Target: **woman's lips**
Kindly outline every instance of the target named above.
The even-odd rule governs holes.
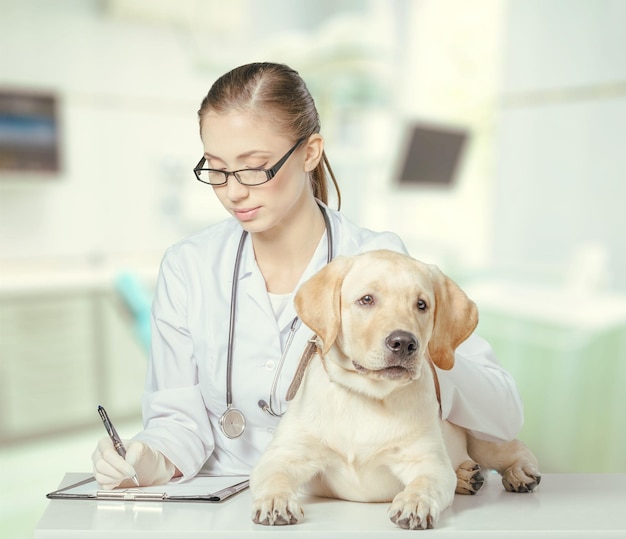
[[[259,210],[259,206],[255,208],[234,210],[233,211],[236,217],[241,221],[248,221],[254,218],[257,214]]]

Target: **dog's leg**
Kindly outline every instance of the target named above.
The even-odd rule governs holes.
[[[302,518],[304,514],[299,504],[297,495],[299,488],[317,474],[322,468],[322,463],[308,458],[312,444],[296,445],[299,449],[294,452],[293,448],[286,450],[279,444],[269,446],[253,470],[250,477],[250,487],[253,499],[252,508],[252,519],[255,523],[269,526],[297,524]]]
[[[503,485],[507,491],[522,493],[535,491],[541,480],[541,475],[539,471],[537,459],[527,446],[517,439],[509,442],[490,442],[478,439],[468,434],[468,449],[470,456],[485,468],[494,469],[501,474]]]
[[[389,518],[402,529],[431,529],[435,527],[441,512],[453,502],[456,478],[449,459],[424,459],[410,469],[394,470],[398,477],[404,477],[411,476],[416,478],[405,485],[405,489],[395,496],[388,511]]]
[[[467,435],[466,430],[447,421],[442,421],[442,429],[447,451],[457,476],[456,494],[474,495],[481,489],[484,484],[484,477],[480,465],[469,457],[467,447]]]

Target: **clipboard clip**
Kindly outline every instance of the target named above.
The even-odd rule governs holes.
[[[144,492],[130,489],[128,490],[117,491],[111,490],[113,491],[100,490],[96,492],[96,500],[102,500],[129,501],[155,501],[164,500],[166,497],[166,493],[150,492]]]

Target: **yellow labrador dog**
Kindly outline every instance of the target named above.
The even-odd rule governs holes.
[[[507,491],[532,492],[540,482],[537,460],[522,442],[495,443],[478,440],[460,428],[440,419],[436,376],[432,363],[443,369],[453,368],[455,348],[475,330],[478,318],[476,306],[455,283],[436,268],[395,252],[382,250],[334,260],[303,285],[295,297],[296,308],[303,322],[316,332],[316,350],[311,360],[302,362],[287,399],[294,397],[273,439],[251,474],[252,520],[261,525],[295,524],[304,516],[297,499],[299,490],[315,495],[364,502],[391,502],[387,516],[400,528],[423,529],[434,527],[441,512],[451,504],[455,493],[476,493],[484,483],[480,468],[498,470]]]

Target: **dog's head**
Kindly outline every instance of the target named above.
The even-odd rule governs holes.
[[[300,317],[320,338],[322,356],[332,364],[332,369],[327,367],[332,378],[334,373],[344,380],[354,377],[361,378],[355,385],[362,391],[376,397],[383,396],[399,386],[419,378],[427,354],[440,369],[451,369],[454,363],[454,349],[468,337],[477,325],[478,315],[476,306],[457,285],[435,266],[424,264],[408,256],[388,250],[378,250],[350,257],[338,257],[301,286],[295,297],[295,306]]]

